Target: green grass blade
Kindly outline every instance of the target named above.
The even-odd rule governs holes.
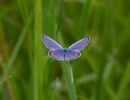
[[[18,51],[19,51],[25,37],[26,32],[25,31],[23,32],[22,33],[19,38],[17,43],[13,51],[9,60],[7,64],[8,70],[10,70],[12,66],[12,65],[14,62],[18,53]]]
[[[70,64],[67,62],[61,62],[63,72],[66,83],[67,88],[69,96],[70,96],[70,100],[77,100],[77,97],[74,84],[73,81],[72,70]]]
[[[116,100],[116,93],[114,92],[110,86],[107,81],[104,82],[105,88],[105,89],[107,93],[111,99],[112,100]]]
[[[90,15],[92,8],[92,1],[90,0],[86,0],[84,6],[82,14],[81,18],[82,16],[80,23],[78,30],[79,29],[78,31],[80,31],[77,33],[82,34],[86,34],[84,33],[88,27],[89,23],[89,19],[91,14]]]
[[[122,95],[123,95],[124,91],[124,90],[126,87],[129,81],[130,71],[130,61],[129,59],[128,64],[124,72],[124,74],[119,85],[117,92],[117,100],[119,100]]]
[[[19,6],[22,16],[22,17],[24,21],[24,23],[26,23],[26,19],[29,13],[28,12],[28,8],[27,10],[28,4],[29,3],[24,0],[17,0]]]
[[[30,24],[32,18],[31,17],[33,16],[29,17],[29,21],[28,19],[27,24],[23,30],[23,31],[20,36],[13,51],[7,63],[8,70],[11,70],[11,68],[16,58],[21,46],[23,42],[28,28]]]
[[[49,10],[48,23],[48,30],[49,34],[51,34],[55,39],[56,37],[56,13],[55,8],[56,10],[55,1],[56,0],[49,0]]]
[[[32,69],[33,67],[33,100],[40,100],[40,92],[41,94],[40,85],[40,78],[39,80],[40,75],[39,77],[40,67],[41,59],[40,59],[42,48],[41,49],[42,41],[41,43],[42,28],[42,0],[35,0],[34,5],[34,50],[35,48],[34,53],[34,62],[32,62],[33,64]]]

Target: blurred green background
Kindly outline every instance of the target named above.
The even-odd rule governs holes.
[[[130,33],[130,0],[31,0],[0,0],[0,100],[130,100]],[[89,36],[91,40],[89,45],[82,51],[81,57],[72,61],[68,62],[61,62],[51,59],[47,54],[48,50],[42,42],[41,37],[43,33],[49,36],[61,44],[63,47],[67,47],[78,40],[85,37],[85,36]]]

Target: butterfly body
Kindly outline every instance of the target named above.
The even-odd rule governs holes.
[[[81,54],[80,51],[81,50],[84,48],[85,48],[85,47],[88,43],[89,42],[89,38],[87,37],[84,38],[73,44],[67,48],[64,48],[61,46],[59,44],[49,37],[45,35],[42,36],[43,43],[44,43],[46,47],[50,49],[48,53],[48,55],[54,59],[61,61],[69,61],[77,58],[80,57]]]

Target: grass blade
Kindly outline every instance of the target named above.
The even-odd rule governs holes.
[[[34,53],[34,62],[32,62],[33,64],[33,68],[32,66],[33,70],[33,99],[36,100],[40,100],[40,92],[41,94],[40,87],[40,78],[39,80],[40,75],[39,77],[40,67],[41,60],[40,58],[42,49],[40,47],[42,46],[39,44],[43,43],[41,42],[42,26],[42,0],[35,0],[34,5],[34,14],[35,12],[34,17],[34,23],[35,21],[34,28],[34,50],[35,48]]]
[[[77,97],[74,85],[73,81],[72,70],[70,64],[67,62],[61,62],[62,68],[64,75],[64,76],[66,82],[68,93],[70,97],[70,100],[77,100]]]
[[[128,63],[128,64],[124,72],[124,74],[119,85],[117,93],[117,100],[119,100],[119,99],[122,95],[124,93],[124,89],[125,89],[128,83],[130,74],[130,59]]]

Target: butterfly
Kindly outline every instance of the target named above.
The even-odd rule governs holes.
[[[42,40],[45,45],[48,49],[51,49],[48,51],[48,55],[52,58],[60,61],[69,61],[80,57],[81,53],[80,51],[84,49],[88,44],[90,40],[90,38],[88,37],[86,37],[76,42],[67,48],[63,48],[62,46],[52,39],[44,34],[42,36]]]

